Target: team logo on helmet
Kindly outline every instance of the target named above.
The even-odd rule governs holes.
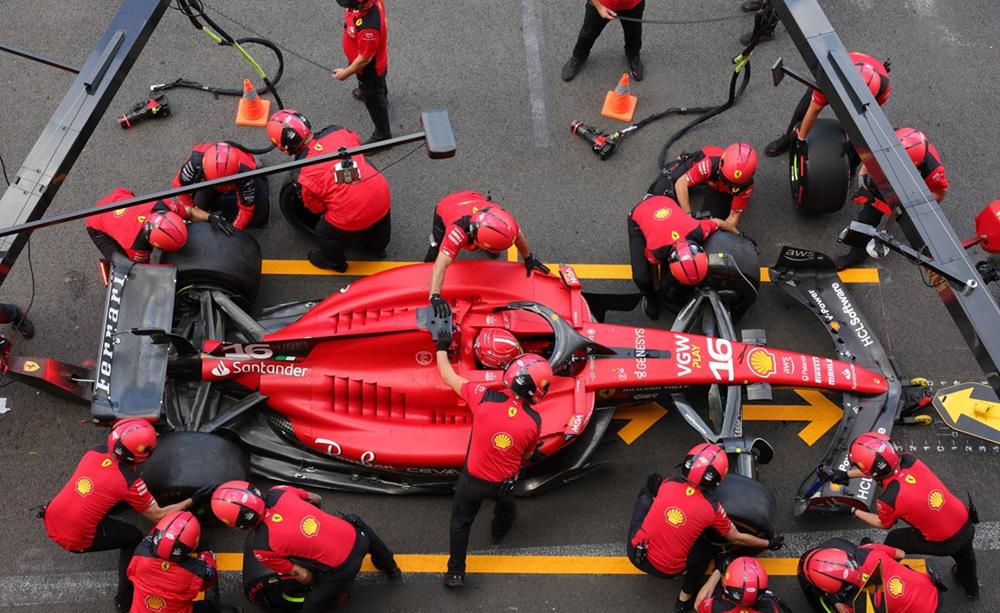
[[[887,584],[889,593],[894,597],[899,597],[904,593],[905,583],[898,576],[894,576],[889,579]]]
[[[736,169],[733,173],[734,178],[738,179],[741,178],[742,174],[743,174],[742,170]]]
[[[945,498],[943,493],[939,490],[935,490],[937,489],[931,491],[928,497],[928,503],[931,510],[937,511],[942,508],[945,502]]]
[[[916,483],[917,479],[913,475],[907,474],[904,478],[905,482],[912,485]]]
[[[92,493],[94,488],[93,483],[91,479],[87,477],[83,477],[78,479],[75,485],[75,490],[79,495],[83,496],[87,496]]]
[[[320,528],[320,524],[316,518],[310,515],[305,517],[300,524],[300,529],[304,536],[311,538],[318,534]]]
[[[502,432],[498,432],[493,435],[492,439],[492,443],[495,448],[502,451],[506,450],[511,447],[513,442],[512,438],[508,433]]]
[[[153,611],[157,611],[165,609],[166,604],[165,600],[159,596],[147,596],[144,600],[144,604],[146,608]]]
[[[516,407],[511,405],[508,409],[508,416],[511,418],[515,417],[518,411]]]
[[[776,360],[774,354],[762,348],[757,347],[751,350],[748,355],[747,361],[750,368],[753,372],[763,378],[767,378],[776,372]]]
[[[686,517],[683,511],[676,507],[670,507],[665,511],[664,516],[667,523],[674,527],[678,527],[682,525],[686,522]]]
[[[670,209],[666,208],[661,208],[654,212],[654,219],[659,220],[664,220],[670,217],[671,213]]]

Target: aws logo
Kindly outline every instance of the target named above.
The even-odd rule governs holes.
[[[671,214],[671,210],[667,208],[661,208],[654,212],[653,219],[660,220],[664,220],[669,218]]]
[[[683,511],[676,507],[670,507],[665,511],[664,516],[667,523],[674,527],[678,527],[682,525],[686,522],[686,516]]]
[[[502,451],[509,449],[512,445],[513,441],[511,436],[505,432],[498,432],[493,435],[492,439],[492,443],[495,448]]]
[[[80,495],[84,497],[90,495],[93,491],[94,487],[93,483],[91,479],[87,477],[83,477],[78,479],[75,485],[75,491]]]
[[[312,516],[306,516],[302,521],[300,525],[300,529],[303,535],[309,538],[311,538],[317,535],[320,529],[320,524],[316,518]]]
[[[937,511],[941,509],[945,502],[945,498],[943,494],[940,490],[934,490],[931,491],[928,497],[928,504],[931,510]]]

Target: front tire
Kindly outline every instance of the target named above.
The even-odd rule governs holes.
[[[807,154],[804,164],[794,150],[789,153],[789,157],[792,197],[796,210],[807,215],[818,215],[839,211],[846,203],[851,171],[851,163],[846,151],[849,144],[846,134],[837,120],[824,118],[817,120],[807,139]]]
[[[174,265],[177,269],[176,288],[179,296],[192,287],[203,286],[213,286],[229,293],[242,308],[249,309],[255,302],[260,288],[262,254],[260,247],[256,240],[246,232],[238,230],[231,236],[215,230],[206,221],[189,224],[189,239],[182,249],[174,252],[163,252],[160,263]]]
[[[743,532],[765,539],[771,539],[775,535],[774,522],[777,507],[775,497],[763,484],[742,475],[730,473],[722,482],[715,492],[715,496],[738,529]]]
[[[232,480],[247,480],[249,473],[249,457],[236,442],[215,434],[179,431],[161,435],[156,449],[149,460],[138,466],[138,473],[146,483],[149,490],[161,504],[167,504],[185,499],[197,489]]]

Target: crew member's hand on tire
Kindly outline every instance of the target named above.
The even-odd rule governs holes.
[[[209,215],[208,221],[213,229],[221,232],[228,236],[232,236],[235,232],[235,227],[218,212],[215,212]]]

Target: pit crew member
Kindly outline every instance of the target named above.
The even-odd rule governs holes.
[[[619,20],[623,28],[625,52],[631,78],[637,81],[642,81],[644,77],[644,65],[640,56],[642,44],[642,18],[645,6],[645,0],[590,0],[586,3],[584,20],[570,59],[566,62],[561,71],[562,81],[571,81],[586,61],[595,42],[609,22]],[[627,20],[620,20],[623,16]]]
[[[219,211],[224,218],[240,229],[263,226],[268,222],[270,204],[267,177],[258,177],[220,185],[214,188],[200,191],[193,194],[183,194],[178,197],[182,204],[189,207],[197,206],[209,212]],[[208,180],[221,178],[256,169],[257,163],[254,155],[229,142],[216,142],[196,145],[173,179],[172,186],[177,188]]]
[[[768,589],[768,576],[762,564],[752,557],[739,557],[729,563],[722,572],[716,567],[695,598],[695,606],[698,613],[780,613],[777,599]],[[721,581],[721,596],[715,598],[712,593]]]
[[[344,55],[350,64],[344,68],[338,68],[333,71],[333,77],[341,82],[355,74],[360,86],[351,93],[355,98],[363,100],[375,127],[375,131],[365,144],[391,138],[391,126],[389,121],[386,78],[387,66],[387,24],[385,7],[381,0],[337,0],[338,4],[345,8],[342,42]]]

